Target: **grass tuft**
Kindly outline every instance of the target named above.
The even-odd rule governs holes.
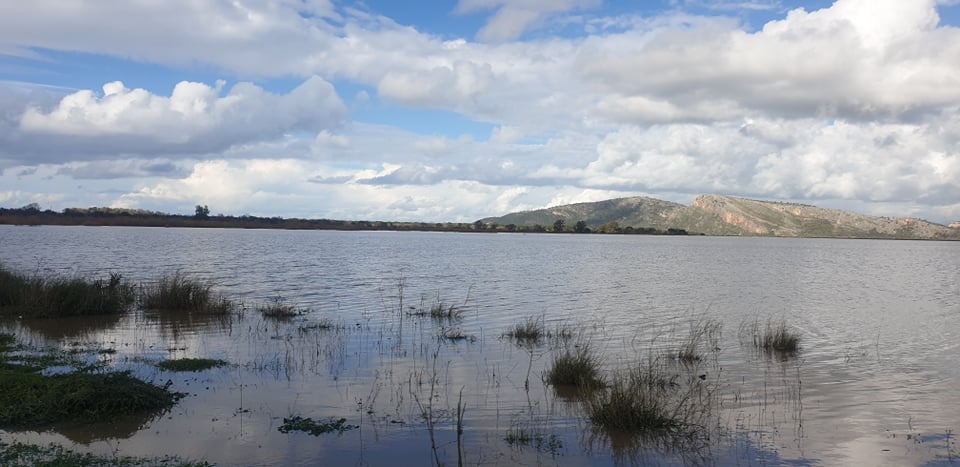
[[[223,360],[203,358],[183,358],[181,359],[165,360],[158,363],[154,366],[162,370],[178,372],[195,372],[228,365],[229,363]]]
[[[593,352],[589,344],[582,344],[571,349],[567,348],[560,354],[555,356],[546,375],[547,382],[555,386],[559,385],[574,386],[582,388],[594,388],[603,386],[604,382],[600,374],[601,361]]]
[[[712,412],[715,388],[705,377],[688,372],[678,371],[661,358],[652,358],[629,370],[616,373],[607,389],[590,393],[586,402],[587,413],[592,422],[603,429],[624,432],[661,433],[667,434],[694,431],[701,427],[700,423]]]
[[[539,343],[547,334],[544,322],[543,317],[535,317],[531,316],[526,318],[523,322],[518,323],[503,333],[503,335],[520,343]]]
[[[791,354],[799,352],[800,348],[800,335],[787,325],[785,321],[775,323],[769,319],[765,323],[761,324],[759,320],[741,326],[741,338],[749,335],[755,347],[763,351],[782,354]]]
[[[146,310],[186,311],[210,314],[226,314],[235,308],[234,303],[225,297],[212,294],[212,285],[208,282],[189,278],[178,272],[172,275],[162,277],[155,285],[142,287],[141,306]]]
[[[714,352],[719,350],[719,342],[721,335],[722,325],[721,321],[709,319],[700,319],[691,322],[689,331],[687,337],[681,344],[676,353],[676,358],[680,361],[688,364],[698,362],[704,359],[708,352]]]

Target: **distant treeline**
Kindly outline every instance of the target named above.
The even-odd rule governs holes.
[[[663,231],[653,228],[636,228],[632,227],[592,230],[581,221],[569,229],[561,219],[549,226],[484,223],[480,221],[469,223],[442,223],[334,220],[326,219],[308,219],[273,217],[210,215],[208,206],[197,206],[194,215],[169,214],[143,210],[99,207],[87,208],[68,208],[60,212],[49,210],[41,210],[39,206],[33,204],[20,208],[0,208],[0,224],[25,225],[174,227],[315,230],[357,230],[470,232],[580,233],[644,234],[649,235],[688,235],[684,229],[670,229]]]

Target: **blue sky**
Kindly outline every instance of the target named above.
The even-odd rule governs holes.
[[[920,217],[944,223],[960,220],[960,2],[949,0],[728,1],[722,0],[457,0],[426,2],[301,0],[117,3],[77,0],[67,9],[60,1],[42,0],[0,6],[0,207],[19,207],[33,202],[54,210],[77,206],[110,206],[190,213],[195,204],[209,204],[213,213],[426,221],[466,221],[523,209],[641,194],[686,203],[702,192],[801,202],[879,215]]]

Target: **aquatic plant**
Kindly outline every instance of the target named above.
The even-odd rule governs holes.
[[[519,426],[513,426],[507,430],[504,440],[509,446],[516,448],[524,448],[531,447],[540,452],[547,452],[553,455],[558,455],[563,448],[563,441],[555,434],[548,435],[537,429]]]
[[[719,343],[722,327],[722,323],[717,320],[701,318],[690,322],[689,330],[685,339],[681,344],[675,355],[678,360],[685,363],[692,363],[700,361],[705,357],[707,353],[719,350]]]
[[[212,284],[206,281],[189,278],[177,271],[172,275],[163,276],[156,284],[141,287],[140,304],[144,309],[151,310],[187,311],[214,314],[226,314],[235,308],[234,303],[225,297],[212,294]]]
[[[302,309],[294,305],[287,304],[285,298],[279,295],[277,295],[268,303],[257,305],[256,310],[265,317],[281,320],[289,319],[299,315],[304,314],[307,310]]]
[[[84,315],[120,314],[126,311],[134,300],[133,286],[123,281],[121,274],[111,273],[106,281],[102,279],[90,280],[79,277],[44,277],[37,275],[30,276],[13,272],[0,265],[0,313],[29,318],[47,318]]]
[[[593,353],[590,344],[575,345],[573,349],[566,348],[559,355],[555,355],[544,377],[549,384],[575,386],[583,388],[593,388],[602,386],[604,383],[600,373],[601,360]]]
[[[742,340],[748,337],[756,348],[768,352],[775,352],[781,354],[791,354],[800,351],[800,335],[790,327],[782,320],[776,323],[770,318],[764,324],[757,320],[741,325],[740,335]]]
[[[640,432],[665,434],[684,433],[701,429],[701,423],[713,410],[715,386],[713,381],[708,381],[705,374],[700,375],[669,366],[666,358],[649,357],[646,361],[626,370],[615,373],[606,389],[589,393],[586,402],[587,414],[592,422],[603,429],[624,432]]]
[[[192,372],[201,371],[230,364],[224,360],[204,358],[183,358],[179,359],[165,360],[158,363],[154,366],[162,370],[178,372]]]
[[[283,419],[283,424],[277,429],[282,433],[288,433],[292,431],[301,431],[316,436],[323,434],[334,432],[341,434],[346,431],[358,428],[358,426],[346,424],[346,418],[341,418],[336,420],[332,419],[326,422],[317,422],[311,418],[307,418],[300,416],[291,416]]]
[[[526,318],[523,322],[516,324],[503,333],[503,336],[525,344],[534,343],[538,343],[547,335],[543,317],[537,317],[531,316]]]

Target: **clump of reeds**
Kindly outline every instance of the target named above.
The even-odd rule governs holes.
[[[700,429],[704,420],[712,413],[715,389],[712,382],[703,375],[680,371],[666,363],[666,359],[651,358],[633,368],[615,373],[605,390],[591,392],[586,399],[586,407],[589,418],[596,425],[604,429],[625,432],[666,433],[684,433]]]
[[[546,381],[554,386],[563,385],[584,388],[592,388],[601,387],[604,383],[600,372],[601,362],[598,356],[596,356],[589,344],[576,345],[573,349],[566,348],[559,355],[555,355],[546,374]]]
[[[763,325],[758,319],[741,327],[741,338],[748,335],[752,340],[753,344],[757,349],[768,352],[775,352],[783,354],[797,353],[800,349],[800,335],[790,327],[782,320],[778,322],[768,319]]]
[[[685,339],[681,344],[675,355],[678,360],[684,363],[693,363],[701,361],[708,353],[718,351],[722,328],[722,324],[719,320],[705,319],[700,319],[691,322],[689,331]]]
[[[302,314],[306,313],[307,310],[301,309],[295,305],[286,303],[286,299],[278,294],[268,303],[257,305],[256,310],[265,317],[282,320],[289,319]]]
[[[154,285],[142,287],[140,300],[143,308],[149,310],[187,311],[214,314],[226,314],[235,308],[234,302],[220,295],[213,295],[212,290],[212,284],[206,281],[189,278],[178,272],[172,275],[164,276]]]
[[[37,275],[29,276],[17,273],[0,266],[0,312],[26,318],[49,318],[69,316],[120,314],[128,309],[134,298],[133,287],[124,281],[120,274],[111,273],[108,280],[99,279],[91,281],[80,277],[44,277]]]

